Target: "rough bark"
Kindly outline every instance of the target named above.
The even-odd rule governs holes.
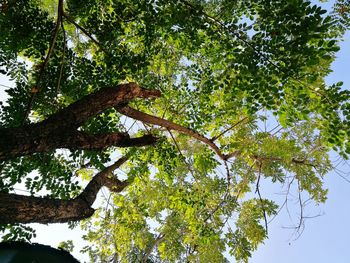
[[[102,186],[108,187],[110,191],[116,192],[120,192],[128,185],[128,181],[120,181],[113,175],[113,171],[122,165],[127,159],[127,157],[122,157],[112,165],[99,172],[89,183],[79,196],[70,200],[65,200],[45,198],[12,194],[0,192],[0,224],[29,223],[59,223],[82,220],[89,217],[94,213],[94,209],[91,207],[96,198],[98,192]]]
[[[132,146],[148,145],[155,142],[155,138],[148,136],[132,139],[127,135],[122,133],[106,134],[87,134],[77,130],[82,124],[90,118],[100,113],[107,108],[116,106],[127,102],[135,98],[152,98],[160,96],[160,92],[155,90],[149,90],[142,88],[133,82],[128,84],[122,84],[115,87],[108,87],[95,92],[74,103],[52,115],[42,122],[11,128],[4,128],[0,129],[0,161],[23,155],[30,154],[36,152],[44,152],[59,148],[82,149],[99,149],[111,146],[127,147]]]
[[[71,131],[69,130],[65,132],[55,132],[46,136],[40,136],[16,137],[17,140],[5,140],[2,142],[7,143],[5,147],[2,147],[1,151],[0,160],[13,157],[26,155],[39,152],[47,152],[54,149],[64,148],[74,150],[97,150],[112,146],[121,147],[128,147],[152,145],[156,142],[157,138],[150,135],[146,135],[134,138],[130,138],[128,134],[124,133],[89,134],[81,131]]]

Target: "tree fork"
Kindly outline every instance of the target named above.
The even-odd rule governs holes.
[[[118,168],[127,161],[128,157],[122,157],[113,164],[100,172],[92,179],[80,195],[74,199],[68,200],[52,199],[45,197],[26,196],[0,192],[0,224],[29,223],[61,223],[81,220],[92,216],[95,210],[91,207],[96,198],[98,191],[104,186],[108,187],[111,192],[120,192],[130,183],[127,181],[121,181],[114,177],[113,171]]]
[[[118,134],[92,135],[77,131],[77,128],[90,118],[100,113],[104,110],[110,107],[116,107],[117,105],[126,103],[135,98],[155,98],[160,96],[159,90],[148,90],[141,87],[135,83],[129,83],[110,87],[104,88],[86,96],[80,100],[73,103],[67,107],[50,116],[42,122],[10,128],[4,128],[0,129],[0,161],[23,155],[39,152],[43,152],[59,148],[82,149],[98,149],[110,146],[119,146],[124,147],[144,145],[148,145],[155,142],[155,138],[145,137],[141,137],[134,140],[121,133]]]

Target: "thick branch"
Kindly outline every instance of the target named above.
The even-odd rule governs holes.
[[[136,147],[150,145],[154,144],[156,142],[157,138],[151,135],[146,135],[139,137],[134,138],[130,138],[127,133],[116,133],[94,134],[90,134],[85,132],[79,131],[75,131],[72,133],[70,133],[65,136],[61,137],[62,135],[59,134],[51,139],[46,143],[49,147],[54,149],[59,148],[66,148],[74,150],[97,150],[112,146],[121,147]],[[47,147],[41,151],[47,152]],[[45,142],[40,144],[45,145]]]
[[[113,177],[113,171],[121,166],[127,159],[127,157],[122,157],[116,162],[99,173],[92,179],[84,190],[77,198],[70,200],[53,199],[19,195],[0,192],[0,224],[27,223],[61,223],[71,221],[75,221],[90,217],[94,213],[94,209],[91,207],[96,198],[98,192],[102,186],[107,186],[112,192],[120,192],[128,185],[128,181],[121,181]]]
[[[84,219],[93,215],[94,209],[89,206],[84,199],[63,200],[44,198],[11,194],[0,192],[0,224],[29,223],[60,223]]]
[[[215,152],[222,160],[226,160],[229,158],[236,156],[236,153],[231,154],[227,155],[223,154],[217,145],[209,139],[195,131],[189,128],[179,125],[167,120],[141,112],[132,108],[128,106],[124,106],[120,107],[116,107],[117,111],[131,118],[147,123],[159,126],[185,134],[190,136],[202,142],[212,148]]]
[[[142,88],[133,82],[128,84],[123,84],[113,87],[104,88],[89,95],[50,116],[45,120],[35,124],[31,124],[13,128],[6,128],[0,129],[0,160],[4,160],[18,156],[38,152],[43,152],[59,148],[82,149],[99,149],[114,145],[115,146],[123,147],[149,145],[155,142],[155,138],[148,136],[132,139],[124,134],[107,134],[91,135],[77,131],[77,128],[90,118],[100,113],[107,108],[116,106],[122,103],[125,103],[137,97],[144,98],[152,98],[160,96],[160,92],[155,90],[149,90]]]
[[[68,128],[77,128],[83,124],[87,119],[100,113],[107,108],[117,106],[118,104],[125,103],[136,98],[153,98],[160,97],[160,92],[157,90],[151,90],[145,89],[134,83],[128,83],[110,87],[106,87],[86,96],[85,97],[52,115],[47,119],[37,125],[39,127],[45,127],[45,132],[51,132],[54,130]]]
[[[32,136],[28,141],[28,137],[22,139],[7,145],[11,146],[8,151],[2,150],[0,157],[8,157],[6,156],[16,157],[41,152],[47,152],[56,149],[86,150],[100,150],[111,146],[120,147],[137,147],[156,144],[157,138],[151,135],[145,135],[140,137],[132,138],[126,133],[91,134],[80,131],[68,131],[69,132],[54,133],[43,137],[39,134],[38,136]]]

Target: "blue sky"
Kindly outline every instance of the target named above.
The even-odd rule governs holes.
[[[269,225],[269,239],[266,240],[264,245],[260,246],[249,262],[258,263],[304,263],[308,262],[327,263],[331,262],[340,263],[346,263],[350,262],[350,244],[349,240],[350,234],[350,184],[334,172],[330,172],[325,179],[325,186],[329,189],[328,200],[326,204],[315,207],[306,208],[306,213],[310,213],[310,215],[320,215],[319,217],[308,219],[303,232],[297,239],[292,229],[284,228],[291,225],[291,220],[285,210]],[[341,44],[341,50],[337,53],[337,58],[332,66],[333,71],[327,78],[327,83],[330,84],[340,81],[344,81],[344,88],[350,89],[350,31],[345,36],[344,40]],[[36,224],[38,237],[34,241],[40,243],[49,244],[55,247],[60,241],[70,239],[79,240],[80,232],[69,230],[65,224],[57,224],[49,226],[45,226]],[[278,190],[267,185],[261,188],[263,192],[273,192],[278,199]],[[81,240],[75,243],[79,249],[76,249],[73,254],[80,260],[84,258],[77,251],[82,247]],[[350,174],[350,167],[346,164],[338,168]],[[298,215],[298,211],[291,208],[291,214],[292,218],[296,219]],[[0,84],[5,85],[11,85],[11,83],[0,77]],[[0,85],[0,99],[3,100],[4,96],[4,87]],[[327,7],[331,6],[333,1],[331,1],[324,6]]]
[[[318,214],[321,216],[307,220],[303,233],[296,239],[293,230],[284,228],[291,225],[290,219],[286,211],[282,212],[269,226],[269,238],[258,249],[254,254],[250,262],[257,263],[304,263],[308,262],[327,263],[331,262],[338,263],[350,263],[350,243],[349,239],[350,235],[350,184],[333,171],[325,177],[325,187],[329,189],[328,199],[326,203],[317,207],[306,208],[306,213],[310,212],[310,216]],[[337,54],[337,58],[332,65],[333,72],[326,79],[328,85],[343,80],[345,89],[350,89],[350,32],[346,33],[344,41],[341,44],[341,49]],[[350,166],[347,164],[337,167],[344,172],[349,174],[347,179],[350,179]],[[292,210],[291,215],[297,217],[298,211]],[[333,153],[332,159],[338,158]]]
[[[327,203],[318,207],[312,207],[306,208],[306,213],[310,212],[310,216],[319,214],[320,216],[306,220],[305,228],[297,240],[292,229],[285,229],[292,224],[288,214],[285,210],[269,225],[269,237],[265,242],[265,244],[260,246],[249,262],[256,263],[304,263],[308,262],[327,263],[331,262],[338,263],[346,263],[350,262],[350,244],[349,240],[350,234],[350,183],[343,179],[336,172],[331,172],[325,178],[325,187],[329,190]],[[340,46],[341,48],[332,66],[333,71],[326,79],[327,85],[341,81],[345,82],[343,88],[350,89],[350,32],[347,32]],[[343,164],[337,168],[348,174],[348,179],[350,179],[350,168],[349,164]],[[328,10],[333,5],[334,1],[330,1],[322,6]],[[299,212],[292,209],[291,214],[297,217]],[[332,159],[337,159],[336,155],[332,154]]]

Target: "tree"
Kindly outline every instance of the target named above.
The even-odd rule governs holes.
[[[225,262],[224,251],[228,250],[238,261],[247,261],[250,255],[267,236],[268,218],[278,213],[278,204],[262,196],[260,186],[263,180],[284,185],[288,193],[295,189],[302,209],[302,195],[308,195],[316,203],[326,202],[327,190],[322,187],[323,176],[333,168],[327,153],[333,148],[345,159],[350,153],[349,133],[350,115],[349,91],[341,88],[342,83],[326,86],[323,79],[328,74],[338,48],[337,44],[348,25],[346,2],[339,1],[336,13],[329,15],[319,7],[305,1],[236,1],[214,0],[210,1],[166,0],[153,1],[111,0],[64,1],[6,0],[0,4],[0,71],[15,82],[15,86],[7,89],[8,99],[1,105],[0,152],[1,171],[0,192],[0,222],[6,239],[30,239],[32,232],[24,223],[38,222],[45,223],[83,221],[82,226],[87,232],[85,238],[95,245],[85,249],[95,261],[108,262],[160,261],[171,262]],[[105,205],[95,211],[91,206],[102,186],[108,187],[111,193]],[[14,192],[20,183],[31,195],[19,195]],[[117,170],[122,164],[125,174],[117,176]],[[89,184],[84,188],[81,180],[89,178]]]

